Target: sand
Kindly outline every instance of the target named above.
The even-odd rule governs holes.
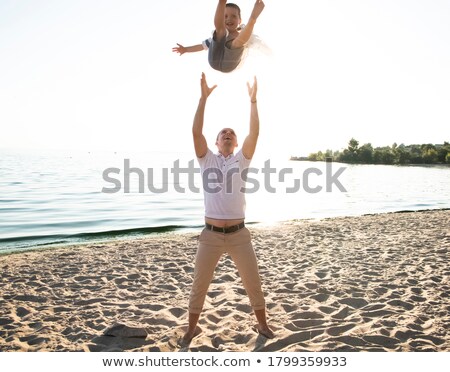
[[[210,288],[199,324],[203,332],[187,346],[179,343],[187,322],[187,301],[192,280],[194,258],[199,232],[179,234],[173,233],[149,236],[144,238],[57,248],[0,256],[0,351],[450,351],[450,270],[449,259],[450,237],[450,210],[372,215],[315,220],[292,221],[276,225],[250,227],[259,263],[267,305],[269,322],[277,336],[269,340],[254,331],[255,320],[233,263],[227,256],[221,260]]]

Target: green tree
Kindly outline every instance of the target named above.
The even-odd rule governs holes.
[[[359,143],[356,139],[352,138],[351,139],[348,144],[348,149],[351,153],[355,153],[356,154],[358,150]]]
[[[410,148],[410,160],[411,164],[422,164],[423,162],[422,155],[422,151],[419,145],[411,145]]]
[[[408,150],[403,143],[399,146],[397,146],[393,152],[394,152],[395,159],[394,162],[396,164],[408,164],[410,161],[410,154]]]
[[[382,164],[386,164],[389,165],[394,164],[395,158],[395,156],[393,152],[391,147],[383,147],[382,149],[381,147],[382,154],[381,161],[382,159]]]
[[[422,154],[423,162],[426,164],[430,164],[437,163],[438,156],[438,152],[434,149],[428,149]]]
[[[438,153],[435,146],[431,144],[425,144],[421,146],[422,156],[422,158],[424,163],[429,164],[436,163],[438,158]]]
[[[369,164],[371,164],[373,160],[373,149],[372,144],[368,143],[361,146],[358,150],[358,159],[360,163]]]
[[[348,163],[356,163],[358,159],[358,150],[359,142],[353,138],[352,137],[350,141],[349,141],[347,149],[344,149],[341,155],[340,156],[340,161]]]
[[[383,150],[382,152],[381,148],[375,148],[373,152],[373,163],[376,164],[383,164]]]
[[[450,143],[446,142],[442,145],[425,144],[419,145],[411,145],[405,146],[404,144],[398,145],[395,143],[389,146],[373,148],[370,143],[365,144],[360,147],[357,139],[351,138],[346,149],[341,152],[339,151],[326,150],[324,153],[320,151],[309,155],[308,160],[319,161],[323,161],[331,157],[337,162],[352,163],[377,164],[428,164],[445,163],[450,164]]]
[[[438,160],[436,160],[440,163],[444,163],[448,162],[446,160],[447,155],[450,151],[450,145],[448,142],[444,142],[444,144],[440,147],[437,149],[438,153]]]
[[[327,149],[324,155],[326,161],[327,158],[333,158],[333,151],[331,149]]]

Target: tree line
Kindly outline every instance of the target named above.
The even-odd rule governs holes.
[[[450,145],[447,141],[442,144],[398,145],[395,142],[392,146],[374,147],[369,143],[359,146],[359,142],[353,138],[349,141],[347,148],[341,151],[326,150],[325,152],[320,151],[316,153],[312,153],[307,157],[291,157],[291,160],[325,161],[330,160],[346,163],[357,164],[375,164],[398,165],[415,164],[450,164]]]

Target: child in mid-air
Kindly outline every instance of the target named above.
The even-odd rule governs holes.
[[[227,0],[219,0],[214,18],[215,30],[212,38],[206,40],[201,44],[185,47],[179,44],[171,50],[182,55],[185,53],[202,51],[208,49],[208,60],[211,67],[216,70],[223,72],[230,72],[236,69],[239,65],[244,55],[244,50],[252,35],[254,26],[265,5],[262,0],[256,0],[254,7],[247,24],[243,29],[241,26],[241,18],[240,9],[236,4],[230,3],[226,3]]]

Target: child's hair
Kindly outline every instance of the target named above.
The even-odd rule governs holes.
[[[241,12],[240,7],[236,4],[232,3],[228,3],[227,2],[226,7],[230,7],[235,9],[238,11],[238,15],[240,19],[241,17]]]

